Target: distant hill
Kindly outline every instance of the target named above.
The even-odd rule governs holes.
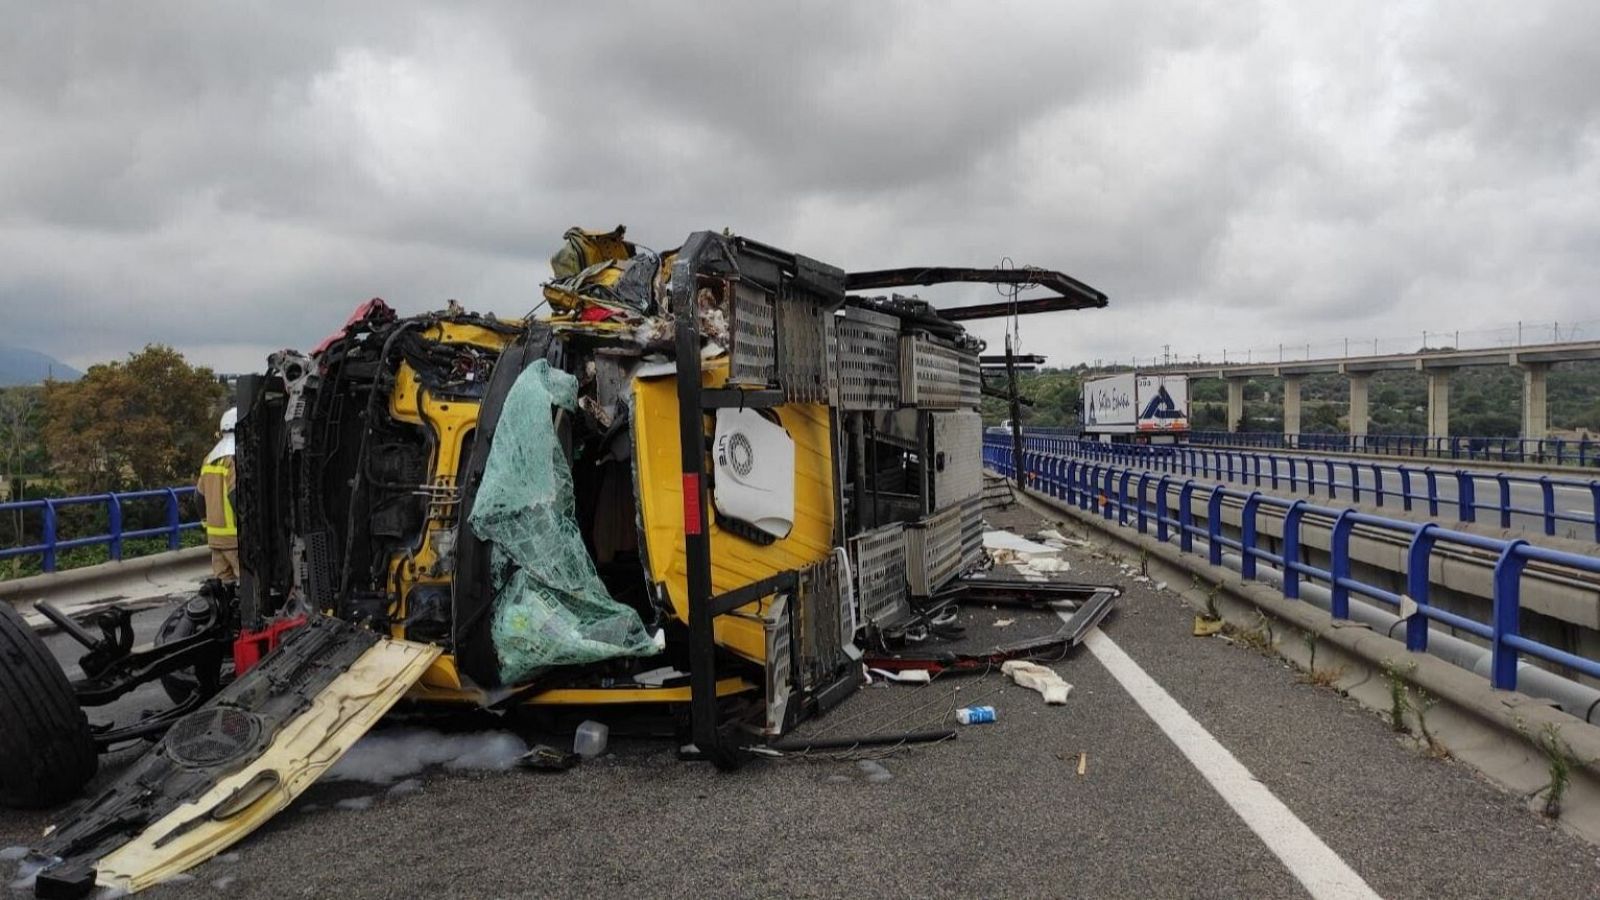
[[[81,372],[41,352],[23,348],[0,345],[0,387],[16,385],[41,383],[51,376],[57,380],[70,381],[80,378]]]

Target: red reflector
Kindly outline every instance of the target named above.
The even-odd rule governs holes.
[[[683,481],[683,501],[685,532],[690,535],[699,535],[703,530],[701,503],[700,480],[697,474],[684,473],[682,477]]]

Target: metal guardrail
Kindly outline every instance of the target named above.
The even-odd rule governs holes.
[[[1491,644],[1491,682],[1496,689],[1516,690],[1518,660],[1523,654],[1600,679],[1600,663],[1519,635],[1522,572],[1534,560],[1600,576],[1600,559],[1538,547],[1520,539],[1507,541],[1443,528],[1434,523],[1418,523],[1265,495],[1161,474],[1034,449],[1024,451],[1024,476],[1030,487],[1124,527],[1132,525],[1143,535],[1154,527],[1156,540],[1167,542],[1176,536],[1181,553],[1193,553],[1196,536],[1205,538],[1209,563],[1221,566],[1225,547],[1239,551],[1243,578],[1254,581],[1262,561],[1281,570],[1283,597],[1298,600],[1301,580],[1309,577],[1326,583],[1332,596],[1331,615],[1336,619],[1348,619],[1352,593],[1386,604],[1406,621],[1406,647],[1412,651],[1427,650],[1430,620],[1476,635]],[[1441,543],[1497,554],[1493,568],[1492,621],[1482,622],[1429,605],[1429,560]],[[1350,539],[1356,524],[1391,533],[1408,542],[1406,597],[1351,577]],[[1325,569],[1299,561],[1306,515],[1331,520],[1330,567]],[[1264,507],[1283,512],[1281,554],[1260,546],[1258,517]],[[1009,477],[1015,477],[1010,445],[986,439],[983,453],[985,465]],[[1229,499],[1240,502],[1242,524],[1238,540],[1222,534],[1222,504]],[[1205,525],[1195,525],[1195,503],[1205,502]],[[1176,492],[1177,516],[1167,514],[1172,493]],[[1416,613],[1406,616],[1405,600],[1416,604]],[[1153,482],[1154,503],[1145,499]]]
[[[1395,499],[1407,513],[1421,505],[1431,517],[1440,515],[1441,509],[1453,510],[1459,522],[1478,522],[1481,512],[1492,516],[1503,528],[1512,528],[1514,515],[1538,518],[1544,535],[1555,536],[1561,523],[1578,526],[1600,543],[1600,479],[1589,479],[1479,472],[1473,470],[1270,454],[1227,448],[1116,444],[1031,434],[1025,438],[1025,448],[1100,461],[1142,466],[1174,474],[1214,478],[1274,490],[1322,492],[1331,500],[1346,499],[1353,503],[1370,502],[1380,507]],[[1557,499],[1557,492],[1582,494],[1582,510],[1565,507]],[[1517,504],[1518,487],[1538,494],[1538,506]],[[1453,486],[1453,497],[1440,494],[1441,483]]]
[[[57,555],[60,551],[85,546],[108,545],[111,560],[122,560],[124,541],[135,539],[166,536],[170,550],[179,550],[182,531],[201,527],[201,520],[184,521],[179,498],[195,494],[194,485],[159,489],[4,502],[0,504],[0,514],[18,511],[41,514],[40,543],[0,549],[0,560],[16,557],[39,555],[43,572],[50,573],[57,571]],[[64,506],[104,504],[109,524],[107,533],[62,539],[59,533],[60,524],[58,512]],[[156,501],[164,503],[164,524],[158,527],[128,530],[123,528],[125,505],[131,503],[148,503]]]
[[[1600,440],[1585,439],[1401,435],[1293,434],[1237,432],[1197,431],[1190,434],[1191,443],[1277,449],[1314,450],[1345,453],[1425,457],[1476,461],[1600,467]]]

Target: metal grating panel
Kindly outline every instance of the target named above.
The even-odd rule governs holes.
[[[812,403],[827,402],[829,357],[825,316],[833,315],[819,304],[805,297],[782,298],[777,305],[778,331],[782,346],[777,358],[778,382],[789,402]]]
[[[961,571],[969,571],[978,565],[983,559],[983,511],[985,503],[984,497],[981,493],[961,501],[960,508],[960,543]]]
[[[732,308],[733,315],[729,381],[737,384],[766,386],[774,383],[777,371],[776,315],[772,295],[757,285],[743,281],[734,283]]]
[[[899,334],[899,320],[894,317],[855,308],[847,308],[842,316],[836,316],[839,399],[841,407],[846,410],[894,409],[899,405],[901,392]]]
[[[829,681],[842,665],[848,662],[842,647],[854,636],[843,634],[840,606],[841,590],[837,557],[831,554],[827,559],[800,570],[796,593],[799,614],[797,683],[804,689],[813,689]]]
[[[897,523],[872,530],[850,540],[857,585],[857,593],[862,623],[881,626],[902,620],[909,615],[906,574],[906,548],[903,525]]]
[[[787,715],[787,705],[791,694],[792,648],[790,608],[786,597],[778,596],[771,605],[764,623],[766,651],[766,681],[767,717],[765,734],[770,735],[782,734]]]
[[[913,596],[930,596],[959,573],[961,565],[961,508],[952,507],[928,516],[906,527],[905,538],[908,576],[910,591]]]
[[[904,404],[924,408],[959,408],[962,404],[960,352],[920,335],[908,335],[901,338],[901,399]]]
[[[983,425],[981,415],[975,411],[957,411],[928,413],[935,464],[933,476],[933,508],[937,510],[952,506],[982,491]]]
[[[974,352],[964,351],[960,353],[958,370],[960,395],[960,406],[975,409],[980,406],[982,393],[982,384],[980,364],[978,354]]]

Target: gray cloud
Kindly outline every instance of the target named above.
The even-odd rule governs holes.
[[[271,348],[312,345],[358,301],[377,294],[415,310],[452,296],[508,314],[531,308],[552,247],[566,226],[626,223],[638,241],[666,249],[695,229],[726,227],[856,269],[937,261],[989,265],[1002,258],[1065,269],[1112,294],[1111,310],[1030,320],[1023,343],[1062,362],[1303,344],[1540,320],[1597,318],[1587,296],[1599,273],[1600,58],[1588,47],[1600,10],[1581,2],[1384,4],[1100,3],[559,4],[326,4],[301,12],[273,4],[0,4],[8,26],[0,43],[0,341],[38,348],[82,366],[162,339],[221,369],[253,369]],[[987,287],[933,291],[940,302],[994,297]]]

